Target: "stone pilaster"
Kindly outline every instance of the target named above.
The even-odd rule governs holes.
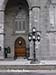
[[[48,19],[49,15],[48,12],[49,14],[48,7],[44,6],[42,6],[41,9],[41,26],[40,24],[41,32],[41,36],[40,49],[40,56],[41,60],[47,60],[49,57],[49,41],[47,35],[48,28],[49,22],[49,17]]]
[[[32,9],[33,17],[32,24],[34,28],[35,26],[38,31],[39,29],[39,21],[40,11],[40,7],[38,6],[33,6]]]
[[[29,29],[30,33],[32,29],[32,11],[33,10],[29,9]]]
[[[36,29],[36,31],[40,31],[40,27],[39,23],[40,23],[39,19],[40,13],[40,6],[33,6],[32,9],[32,27],[35,27]],[[39,62],[39,49],[38,42],[36,40],[35,46],[35,50],[36,54],[35,52],[36,56],[36,58]],[[34,49],[33,47],[32,50]],[[37,44],[36,45],[36,43],[37,43]],[[32,44],[32,46],[33,46],[33,45]]]
[[[0,59],[4,59],[4,10],[0,10],[0,48],[1,46],[0,53]]]
[[[32,28],[32,11],[33,10],[29,9],[29,32],[31,32]],[[33,41],[29,42],[30,51],[30,55],[29,59],[33,59],[33,47],[32,49],[33,45],[32,47],[32,42]]]

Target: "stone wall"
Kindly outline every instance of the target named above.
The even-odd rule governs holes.
[[[31,31],[32,27],[34,27],[35,26],[38,31],[41,31],[41,40],[39,44],[37,41],[36,50],[36,55],[37,59],[44,60],[56,60],[56,23],[55,26],[52,30],[52,27],[50,27],[50,23],[49,10],[50,4],[56,4],[56,0],[27,0],[27,1],[29,5],[29,28],[30,26],[29,30]],[[17,37],[21,36],[25,39],[26,39],[27,46],[28,46],[28,42],[29,43],[27,39],[28,37],[28,35],[26,34],[22,34],[24,35],[20,34],[18,35],[14,34],[13,29],[14,22],[12,21],[14,21],[14,17],[13,17],[15,14],[15,12],[8,11],[6,16],[6,13],[4,13],[4,11],[6,7],[7,1],[9,0],[1,0],[3,1],[0,0],[0,46],[2,46],[2,50],[0,52],[0,57],[3,58],[4,58],[4,54],[3,56],[4,52],[4,45],[5,47],[10,46],[11,48],[11,55],[10,53],[9,57],[14,57],[14,44]],[[31,49],[30,53],[31,51],[32,53],[31,52],[31,56],[34,56],[32,55],[33,51],[33,47],[32,49],[33,45],[30,45]],[[4,16],[5,18],[5,24],[4,21]],[[4,39],[5,37],[5,41],[4,43]],[[4,33],[4,31],[5,32],[5,36]],[[5,16],[3,15],[5,14]],[[4,30],[5,28],[5,31]]]
[[[41,40],[39,44],[40,45],[36,45],[38,46],[36,50],[37,50],[36,54],[37,53],[36,55],[37,59],[44,60],[56,60],[56,43],[54,43],[54,41],[56,38],[55,33],[56,35],[56,25],[52,30],[52,27],[50,27],[50,21],[49,12],[50,4],[54,3],[55,5],[56,1],[54,0],[55,1],[51,0],[53,1],[43,0],[34,0],[36,1],[32,0],[33,4],[32,2],[32,12],[33,16],[32,21],[32,26],[31,27],[35,26],[36,28],[37,26],[37,30],[41,31]],[[39,13],[39,18],[40,19],[36,18],[34,17],[38,15],[37,12],[38,14],[38,9],[40,6]],[[38,21],[39,20],[39,24],[37,21],[36,23],[36,19]],[[39,26],[38,27],[38,25],[39,25]],[[52,42],[51,43],[51,41],[52,41]]]

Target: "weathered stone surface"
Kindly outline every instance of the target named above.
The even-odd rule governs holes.
[[[37,42],[36,49],[36,55],[37,59],[42,60],[56,60],[56,23],[55,21],[55,26],[53,27],[51,27],[50,22],[50,13],[48,12],[52,11],[52,7],[51,10],[49,10],[51,2],[50,4],[51,1],[54,5],[56,2],[56,0],[50,0],[52,1],[46,0],[27,0],[27,1],[29,5],[29,10],[30,8],[29,13],[29,25],[28,22],[26,26],[29,28],[30,32],[33,26],[37,27],[36,28],[36,30],[41,31],[41,39],[39,45]],[[7,55],[9,56],[7,57],[13,58],[14,56],[14,46],[16,38],[20,37],[20,36],[24,38],[26,41],[26,45],[27,49],[29,47],[28,43],[29,45],[28,39],[28,33],[24,34],[20,34],[19,32],[19,34],[15,34],[14,27],[15,29],[14,24],[15,26],[14,18],[15,20],[15,16],[17,13],[15,12],[19,10],[18,9],[16,6],[14,7],[9,8],[8,6],[8,9],[6,11],[2,11],[6,9],[5,7],[7,3],[7,0],[2,0],[2,1],[0,0],[0,45],[2,48],[2,50],[0,52],[0,57],[4,57],[3,52],[4,54],[4,47],[6,47],[10,46],[11,50],[11,53]],[[31,48],[30,54],[32,58],[33,56],[33,44],[30,45],[31,46],[30,50]],[[56,9],[55,7],[55,11],[56,13]],[[30,25],[32,26],[27,26]],[[5,36],[4,34],[5,31]],[[4,39],[5,37],[5,41]],[[32,54],[31,52],[32,50]],[[56,8],[56,5],[55,6]],[[41,8],[38,8],[39,7]],[[55,15],[56,17],[56,14]],[[56,22],[56,19],[55,20]]]

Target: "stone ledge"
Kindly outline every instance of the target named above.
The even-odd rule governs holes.
[[[50,65],[51,66],[43,65],[0,65],[0,70],[24,70],[22,69],[27,70],[56,70],[56,66],[52,65],[54,66]]]

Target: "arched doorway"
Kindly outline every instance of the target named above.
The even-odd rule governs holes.
[[[18,57],[26,57],[26,44],[25,40],[21,37],[20,37],[16,39],[15,44],[15,56]]]
[[[4,38],[5,38],[4,45],[5,43],[5,47],[9,47],[8,46],[10,47],[12,51],[11,52],[11,58],[13,53],[13,58],[14,56],[14,52],[15,54],[15,56],[18,57],[25,57],[26,55],[26,45],[29,45],[27,43],[28,43],[28,39],[27,41],[28,38],[29,26],[29,6],[27,2],[27,0],[8,0],[7,4],[5,8],[5,16],[4,14],[5,18],[5,22],[4,29],[5,34],[6,34]],[[24,41],[24,39],[22,37],[17,39],[16,40],[15,42],[15,38],[19,36],[20,35],[22,35],[24,38],[26,34],[26,37]],[[22,40],[22,44],[20,45],[18,45],[18,40],[21,39]],[[27,42],[26,43],[25,42],[26,39]],[[14,51],[15,49],[15,52]]]

